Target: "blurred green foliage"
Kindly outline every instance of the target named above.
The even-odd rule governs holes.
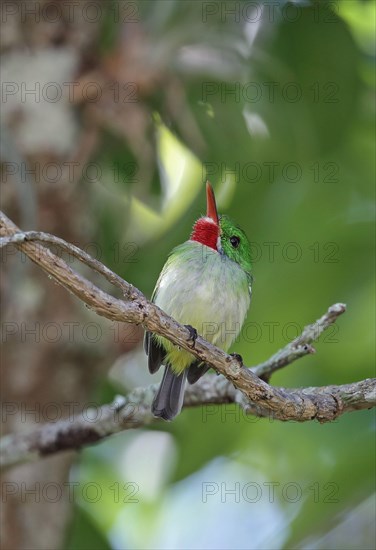
[[[273,384],[291,387],[345,383],[373,376],[375,323],[374,312],[374,112],[373,1],[285,3],[263,2],[263,17],[248,22],[241,9],[248,3],[164,1],[136,3],[141,22],[155,48],[154,64],[164,63],[186,93],[179,110],[166,108],[174,98],[163,87],[148,99],[153,118],[156,160],[148,187],[125,178],[109,192],[95,189],[89,206],[100,221],[98,232],[103,246],[120,238],[137,243],[136,262],[117,263],[111,253],[105,261],[149,296],[170,249],[188,238],[192,224],[205,208],[203,180],[209,175],[219,198],[219,208],[240,223],[253,243],[255,281],[247,328],[234,346],[249,366],[261,361],[292,339],[303,326],[319,317],[333,302],[346,302],[348,309],[335,328],[321,337],[315,354],[297,362],[273,376]],[[81,498],[79,529],[76,523],[69,548],[87,548],[95,529],[99,536],[93,548],[107,548],[101,537],[113,548],[321,548],[320,537],[352,515],[354,508],[374,492],[374,412],[351,413],[328,425],[285,423],[244,417],[234,406],[186,410],[171,424],[158,423],[148,430],[124,433],[84,451],[75,477],[82,485],[93,479],[104,491],[97,504]],[[125,143],[111,134],[97,157],[108,166],[135,159]],[[115,501],[113,486],[137,483],[137,502]],[[240,492],[251,481],[263,487],[260,500],[251,502]],[[367,517],[357,518],[358,547],[367,548],[371,541],[361,539]],[[103,45],[110,44],[118,26],[105,21]],[[222,495],[222,484],[240,484],[239,503],[234,494]],[[291,482],[303,492],[296,501],[282,491]],[[219,489],[205,501],[202,492],[208,481]],[[221,11],[226,3],[239,8],[239,18]],[[276,482],[275,499],[267,492],[269,482]],[[274,3],[273,16],[264,15]],[[340,538],[331,547],[342,548]]]

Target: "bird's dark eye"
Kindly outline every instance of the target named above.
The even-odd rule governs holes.
[[[233,247],[234,248],[238,248],[238,247],[240,243],[240,238],[237,236],[231,236],[230,238],[230,242]]]

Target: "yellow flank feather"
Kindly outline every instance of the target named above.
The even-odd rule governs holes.
[[[177,374],[179,374],[187,368],[190,364],[196,360],[196,359],[192,354],[185,350],[173,345],[173,344],[164,338],[159,336],[154,335],[155,339],[162,345],[167,352],[166,358],[166,362],[170,363],[174,372]]]

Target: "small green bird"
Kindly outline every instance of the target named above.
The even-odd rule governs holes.
[[[205,339],[223,350],[227,351],[240,332],[250,304],[252,279],[251,270],[251,249],[245,233],[226,216],[218,216],[214,193],[208,181],[206,185],[207,207],[207,215],[196,220],[189,240],[173,249],[160,275],[153,293],[152,301],[179,322],[189,326],[193,336],[198,333]],[[160,386],[152,405],[153,415],[171,421],[182,409],[186,379],[193,384],[211,367],[198,360],[189,352],[174,345],[166,339],[153,333],[146,332],[144,343],[150,373],[155,373],[163,363],[166,368]]]

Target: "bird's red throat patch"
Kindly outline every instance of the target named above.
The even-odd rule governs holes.
[[[217,251],[217,245],[219,234],[219,226],[215,223],[208,217],[202,217],[195,223],[190,239],[194,241],[198,242],[211,248]]]

